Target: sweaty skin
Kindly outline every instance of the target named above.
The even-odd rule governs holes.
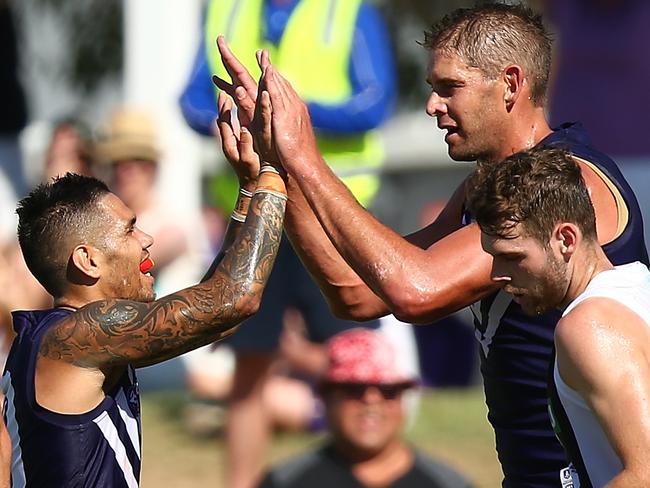
[[[272,125],[276,148],[289,176],[287,187],[290,200],[287,208],[285,229],[296,250],[327,298],[333,311],[340,317],[363,321],[392,313],[401,320],[413,323],[429,323],[479,300],[499,288],[490,278],[491,257],[481,249],[479,228],[474,224],[461,226],[461,216],[465,203],[466,182],[461,183],[436,221],[411,235],[401,236],[378,221],[360,205],[322,159],[317,147],[306,106],[290,85],[271,65],[267,53],[263,51],[258,57],[273,107]],[[467,118],[462,131],[453,135],[453,143],[458,144],[473,129],[468,115],[462,115],[459,105],[476,107],[467,92],[482,82],[482,92],[502,99],[500,127],[510,137],[499,142],[498,152],[486,153],[485,163],[500,159],[537,143],[550,133],[542,107],[533,105],[529,97],[530,89],[520,66],[510,65],[497,83],[478,79],[475,71],[432,52],[431,72],[427,80],[433,87],[426,111],[440,123],[449,125],[451,116],[458,120]],[[591,168],[579,161],[597,214],[598,233],[602,245],[615,237],[618,224],[616,204],[609,188]],[[233,78],[232,85],[220,79],[218,86],[235,98],[241,110],[252,112],[258,85],[229,49],[224,39],[220,37],[217,43],[224,64]],[[457,85],[447,93],[439,86],[450,78]],[[488,137],[486,144],[494,145],[493,138]],[[463,84],[456,78],[467,78]]]
[[[281,235],[284,201],[276,195],[265,193],[253,197],[249,215],[251,225],[243,228],[239,238],[212,275],[202,283],[162,298],[152,303],[144,303],[128,300],[104,300],[90,303],[52,329],[44,336],[40,352],[42,357],[63,361],[82,367],[117,365],[129,363],[139,366],[156,363],[198,346],[221,338],[233,332],[233,327],[249,314],[252,298],[260,294],[271,270]]]

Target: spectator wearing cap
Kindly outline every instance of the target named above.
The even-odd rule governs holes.
[[[328,422],[330,439],[321,447],[268,471],[258,488],[331,488],[367,488],[371,487],[394,488],[466,488],[472,485],[452,469],[426,456],[405,442],[400,436],[404,420],[403,392],[417,384],[417,379],[401,371],[395,350],[381,331],[357,328],[337,334],[327,342],[328,366],[320,385]]]
[[[201,275],[203,253],[207,247],[207,240],[199,219],[194,219],[179,215],[173,204],[173,196],[162,196],[158,194],[158,181],[162,155],[156,123],[151,113],[142,109],[128,106],[116,109],[110,116],[100,131],[94,155],[99,166],[98,175],[108,180],[110,188],[137,214],[138,226],[154,237],[155,244],[150,251],[155,264],[152,273],[156,278],[156,291],[159,296],[194,283]]]

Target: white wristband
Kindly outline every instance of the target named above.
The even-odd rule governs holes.
[[[260,174],[267,172],[270,172],[276,174],[280,174],[278,170],[274,167],[269,165],[263,165],[260,169]]]
[[[236,211],[233,211],[231,215],[231,219],[235,220],[235,221],[243,223],[246,219],[246,215]]]

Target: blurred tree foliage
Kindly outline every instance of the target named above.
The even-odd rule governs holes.
[[[123,62],[123,17],[122,0],[86,0],[80,1],[58,0],[21,0],[21,8],[26,9],[46,10],[46,14],[54,16],[59,24],[68,55],[60,71],[62,75],[70,85],[84,93],[91,92],[108,77],[115,77],[121,73]]]

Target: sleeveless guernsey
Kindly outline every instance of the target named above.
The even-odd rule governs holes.
[[[5,420],[12,442],[12,487],[51,487],[136,488],[139,482],[140,468],[140,411],[138,387],[133,368],[128,367],[113,390],[107,393],[103,401],[89,412],[78,415],[69,415],[52,412],[37,404],[34,384],[36,363],[41,340],[45,332],[56,323],[70,314],[70,310],[57,308],[49,310],[13,312],[14,325],[17,335],[9,354],[1,385],[5,395]]]
[[[565,453],[553,432],[547,406],[548,375],[552,365],[554,328],[561,315],[555,312],[533,317],[526,315],[510,294],[500,291],[471,306],[475,318],[476,336],[480,343],[481,366],[489,420],[495,431],[497,453],[504,472],[503,487],[569,487],[571,478]],[[617,238],[603,247],[608,258],[615,265],[638,261],[648,264],[641,216],[636,198],[614,162],[608,157],[594,148],[579,124],[564,124],[538,144],[544,146],[553,145],[569,150],[577,157],[588,162],[611,184],[619,199],[622,226]],[[468,224],[472,217],[464,212],[463,223]]]
[[[620,459],[611,446],[607,437],[595,415],[578,392],[566,385],[560,376],[556,359],[553,370],[553,380],[549,388],[551,413],[557,435],[565,448],[578,474],[579,480],[576,480],[576,488],[602,487],[621,471],[623,467]],[[599,274],[591,281],[583,293],[568,306],[563,315],[564,317],[580,303],[591,297],[604,297],[618,301],[641,317],[650,328],[650,273],[645,265],[637,262],[617,267]]]

